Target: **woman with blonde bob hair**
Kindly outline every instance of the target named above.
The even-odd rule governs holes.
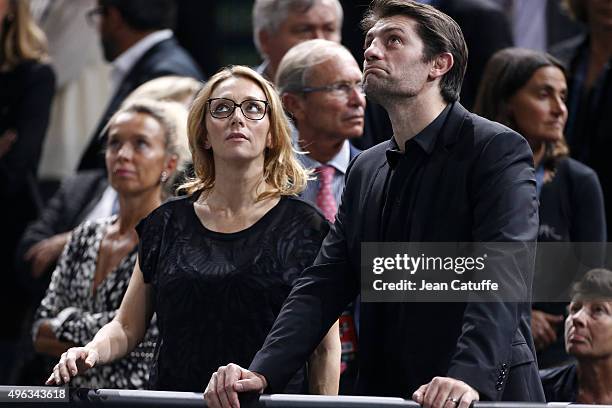
[[[308,175],[293,156],[289,126],[277,94],[271,84],[249,68],[236,66],[223,69],[211,78],[195,99],[188,120],[188,133],[196,176],[183,186],[189,195],[164,203],[136,226],[140,239],[137,262],[126,294],[115,319],[100,330],[88,346],[71,349],[64,354],[47,384],[62,384],[87,367],[112,361],[128,353],[141,340],[152,314],[156,313],[160,333],[151,374],[151,388],[161,390],[202,391],[212,373],[225,361],[236,361],[247,366],[261,347],[296,279],[315,259],[329,226],[322,214],[312,205],[295,197],[304,187]],[[313,353],[310,362],[308,387],[311,393],[337,394],[341,357],[337,323]],[[307,392],[305,370],[299,370],[284,392]]]

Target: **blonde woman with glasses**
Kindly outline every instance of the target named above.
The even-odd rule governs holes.
[[[195,99],[188,120],[189,140],[196,177],[182,186],[189,195],[164,204],[137,226],[140,239],[137,263],[126,295],[115,319],[101,329],[90,343],[64,352],[47,384],[61,384],[94,365],[106,364],[126,354],[140,341],[152,316],[156,312],[160,333],[151,374],[151,389],[202,392],[210,376],[225,361],[237,361],[247,366],[261,346],[296,278],[313,262],[329,226],[322,214],[313,206],[295,197],[305,186],[308,174],[297,162],[291,147],[290,129],[278,96],[271,84],[249,68],[238,66],[223,69],[209,81]],[[340,349],[338,329],[336,324],[311,356],[309,371],[309,388],[312,393],[335,394],[338,388]],[[307,392],[303,367],[295,375],[285,392]]]

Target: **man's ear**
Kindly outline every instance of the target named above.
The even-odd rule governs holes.
[[[291,93],[282,93],[282,99],[283,105],[285,108],[297,121],[304,120],[305,116],[305,102],[303,98],[295,94]]]
[[[429,75],[430,79],[436,79],[441,77],[447,73],[451,69],[454,64],[454,59],[452,54],[446,52],[437,55],[434,59]]]

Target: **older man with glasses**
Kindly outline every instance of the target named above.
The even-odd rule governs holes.
[[[334,220],[344,184],[344,175],[351,159],[360,152],[347,141],[351,138],[359,137],[363,131],[364,113],[366,103],[361,84],[361,71],[356,61],[347,49],[338,43],[320,39],[303,42],[295,46],[284,56],[277,71],[276,82],[283,99],[284,106],[292,115],[299,135],[298,140],[299,148],[306,154],[299,156],[305,167],[315,170],[318,178],[310,183],[303,194],[304,198],[316,204],[330,222]]]

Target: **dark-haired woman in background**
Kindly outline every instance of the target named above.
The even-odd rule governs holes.
[[[520,133],[527,139],[533,151],[537,188],[540,204],[540,215],[539,242],[565,242],[568,246],[558,246],[548,255],[546,244],[538,247],[538,268],[535,275],[534,288],[535,300],[547,300],[535,304],[532,313],[532,329],[540,366],[544,367],[560,363],[568,358],[563,349],[562,324],[569,287],[572,281],[581,278],[575,275],[585,266],[589,268],[602,265],[605,253],[606,227],[601,188],[596,174],[588,167],[568,157],[568,150],[563,133],[567,118],[566,98],[567,84],[564,68],[558,60],[547,54],[526,49],[508,48],[495,54],[488,63],[481,83],[475,108],[475,112],[489,119],[500,122]],[[574,249],[570,243],[603,243],[584,245]]]
[[[36,176],[44,138],[48,124],[50,109],[55,87],[55,76],[48,62],[46,40],[43,33],[36,25],[29,12],[29,2],[20,0],[0,0],[0,215],[0,257],[2,261],[0,293],[0,320],[3,326],[0,341],[0,383],[9,383],[10,379],[7,371],[11,369],[15,351],[13,347],[18,338],[24,313],[28,305],[26,291],[19,290],[12,262],[17,243],[27,223],[36,217],[38,209]]]

